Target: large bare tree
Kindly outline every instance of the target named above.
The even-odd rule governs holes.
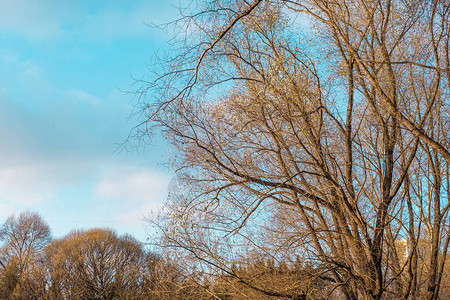
[[[234,277],[254,290],[271,297],[314,297],[314,293],[306,288],[293,290],[281,284],[262,286],[235,266],[251,264],[252,258],[263,255],[281,264],[294,264],[299,256],[312,272],[298,276],[314,276],[327,284],[323,291],[330,297],[350,299],[420,298],[437,299],[443,293],[449,238],[448,196],[450,155],[448,150],[450,61],[449,50],[449,4],[445,1],[343,1],[216,1],[194,3],[175,24],[181,26],[180,36],[174,42],[175,52],[163,64],[164,69],[154,80],[144,84],[139,94],[145,118],[134,134],[141,139],[154,128],[161,128],[176,150],[173,165],[177,171],[178,185],[172,191],[164,215],[154,222],[162,231],[162,245],[179,250],[185,255],[186,269],[198,276],[224,274]]]

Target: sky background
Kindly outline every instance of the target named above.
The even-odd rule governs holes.
[[[59,238],[74,229],[97,227],[110,227],[120,233],[129,233],[144,242],[146,237],[146,224],[142,219],[160,207],[165,200],[171,175],[161,164],[167,151],[163,141],[157,140],[138,153],[117,152],[118,144],[125,141],[128,133],[137,120],[128,118],[132,112],[133,97],[122,92],[136,90],[132,77],[140,78],[148,73],[147,65],[151,63],[154,52],[165,49],[170,37],[164,31],[150,27],[146,24],[166,22],[175,18],[178,11],[169,1],[61,0],[0,0],[0,148],[0,223],[13,213],[17,214],[26,209],[39,213],[51,227],[54,237]]]

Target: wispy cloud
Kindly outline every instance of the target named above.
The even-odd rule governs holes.
[[[151,207],[155,209],[159,207],[165,199],[167,193],[167,189],[170,179],[168,175],[164,173],[131,166],[123,166],[105,174],[105,176],[99,183],[94,190],[94,196],[105,199],[126,199],[127,203],[132,207],[143,207],[141,206]]]
[[[49,38],[62,35],[63,31],[62,24],[72,18],[74,6],[70,3],[73,1],[59,1],[43,0],[39,1],[27,0],[2,0],[0,3],[0,9],[2,16],[0,19],[0,28],[10,31],[15,34],[20,34],[32,39],[36,39]]]
[[[173,18],[172,16],[177,11],[166,1],[106,1],[99,4],[92,1],[73,1],[63,0],[59,1],[47,0],[1,0],[0,5],[1,16],[0,21],[0,28],[14,34],[23,36],[31,40],[38,40],[64,37],[69,33],[76,33],[86,36],[103,39],[126,38],[149,35],[150,29],[144,24],[161,23]]]
[[[32,206],[43,202],[44,199],[50,196],[52,190],[49,185],[51,181],[46,178],[44,179],[46,173],[41,173],[49,170],[40,170],[38,168],[27,166],[16,166],[14,167],[4,168],[0,169],[0,198],[3,203],[14,203],[23,205]]]
[[[85,181],[93,179],[89,175],[92,170],[89,165],[79,161],[55,160],[40,161],[32,162],[28,161],[21,164],[17,163],[13,165],[0,167],[0,202],[4,205],[18,209],[29,208],[35,209],[45,203],[54,199],[57,195],[59,190],[72,186],[76,186]]]
[[[122,166],[104,174],[104,177],[94,189],[93,197],[96,201],[106,203],[109,208],[110,214],[110,218],[121,222],[121,227],[127,232],[132,233],[142,240],[145,240],[146,235],[145,230],[146,224],[143,220],[153,212],[157,212],[163,205],[167,196],[170,178],[166,172],[146,169],[135,166]]]
[[[66,91],[65,96],[69,99],[75,101],[81,101],[89,104],[95,106],[97,106],[101,104],[101,100],[99,98],[92,95],[83,90],[77,89],[68,89],[70,90]]]

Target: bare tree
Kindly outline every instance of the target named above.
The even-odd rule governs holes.
[[[177,22],[186,33],[174,43],[176,53],[163,63],[164,70],[138,92],[145,118],[134,134],[141,139],[154,128],[162,129],[177,151],[173,165],[179,177],[179,191],[171,194],[165,213],[154,223],[162,232],[161,244],[185,254],[185,269],[203,276],[203,281],[221,274],[228,274],[260,293],[274,297],[307,297],[305,293],[287,290],[280,286],[262,286],[239,273],[233,266],[245,264],[254,253],[263,254],[278,263],[293,264],[298,255],[315,271],[313,275],[327,283],[328,297],[350,299],[421,298],[438,299],[445,274],[448,248],[449,170],[450,156],[448,148],[450,60],[449,51],[449,7],[447,1],[314,1],[217,1],[202,1]]]
[[[141,266],[143,262],[144,253],[140,243],[128,236],[120,237],[110,230],[104,229],[92,229],[88,231],[75,231],[62,239],[54,241],[45,249],[50,276],[48,294],[49,299],[112,299],[116,297],[127,299],[141,299],[142,295],[140,294]]]
[[[1,297],[9,299],[37,299],[42,296],[45,291],[45,271],[42,262],[42,258],[41,251],[51,239],[50,231],[49,227],[38,214],[26,211],[21,213],[16,217],[13,215],[7,218],[0,230],[0,239],[1,243],[0,254],[0,274],[1,278],[0,289]]]

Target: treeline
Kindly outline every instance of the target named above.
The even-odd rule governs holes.
[[[0,299],[277,299],[324,299],[335,293],[335,287],[330,279],[331,274],[318,264],[314,265],[301,257],[282,260],[259,253],[247,253],[236,258],[228,268],[223,268],[219,271],[202,267],[192,268],[191,262],[179,259],[184,256],[182,249],[171,253],[171,258],[148,251],[141,243],[129,235],[118,235],[110,229],[75,230],[60,239],[52,239],[50,229],[46,222],[36,213],[23,212],[18,216],[10,216],[0,227]],[[426,262],[429,257],[427,241],[419,244],[419,269],[421,269],[421,287],[425,290],[428,275]],[[399,253],[407,259],[409,250],[404,248],[404,242],[397,245]],[[445,283],[441,285],[443,295],[448,295],[450,291],[449,284]],[[450,270],[444,270],[443,282],[448,282]]]
[[[0,227],[0,299],[242,299],[246,298],[259,299],[270,298],[270,294],[262,292],[256,286],[283,291],[288,291],[293,295],[299,295],[301,300],[304,295],[316,293],[324,288],[324,281],[317,278],[307,280],[305,276],[307,270],[297,258],[297,264],[289,267],[285,264],[275,264],[273,260],[259,258],[234,264],[232,273],[208,274],[204,271],[190,272],[182,268],[182,264],[158,254],[149,251],[138,241],[129,235],[118,235],[113,230],[97,228],[88,230],[75,230],[60,239],[52,239],[49,226],[38,214],[25,211],[16,216],[12,215]]]
[[[231,272],[209,273],[204,269],[194,271],[184,268],[184,263],[175,261],[176,254],[170,259],[149,251],[138,241],[129,235],[118,235],[110,229],[75,230],[61,239],[52,239],[49,226],[38,214],[27,211],[7,218],[0,228],[0,299],[250,299],[271,299],[276,296],[289,294],[291,299],[321,298],[330,292],[325,279],[315,275],[319,271],[310,266],[305,266],[299,257],[293,264],[282,263],[259,256],[251,256],[245,261],[236,261],[231,268]]]
[[[110,229],[75,230],[61,239],[52,239],[50,229],[46,222],[37,214],[23,211],[19,216],[11,216],[1,225],[0,236],[1,245],[0,252],[0,299],[184,299],[183,294],[188,293],[189,285],[181,276],[181,272],[171,262],[145,249],[142,244],[129,235],[120,236]]]

